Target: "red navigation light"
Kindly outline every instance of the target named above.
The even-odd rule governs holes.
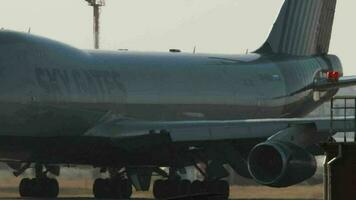
[[[340,77],[340,73],[336,71],[331,71],[327,72],[327,79],[331,81],[338,81]]]

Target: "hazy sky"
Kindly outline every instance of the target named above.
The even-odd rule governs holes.
[[[248,49],[253,50],[257,48],[264,42],[284,0],[106,0],[106,6],[102,8],[101,27],[101,48],[113,50],[121,48],[126,48],[130,50],[149,51],[167,51],[171,48],[178,48],[191,53],[196,45],[197,52],[234,54],[243,53]],[[0,0],[1,4],[0,11],[0,27],[20,31],[27,31],[30,26],[32,34],[37,34],[67,43],[79,48],[89,49],[93,47],[92,24],[92,10],[84,0]],[[347,75],[356,74],[356,64],[353,60],[356,42],[356,11],[356,0],[339,0],[337,10],[330,51],[341,58]]]

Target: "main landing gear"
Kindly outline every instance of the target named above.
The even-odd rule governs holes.
[[[197,195],[212,195],[218,197],[221,199],[228,199],[229,195],[229,183],[223,180],[209,181],[202,181],[196,180],[192,182],[188,180],[171,180],[155,180],[153,187],[153,193],[155,198],[160,199],[166,199],[172,197],[180,196]]]
[[[111,178],[104,179],[100,178],[95,180],[93,186],[93,193],[95,198],[104,198],[123,199],[128,199],[131,197],[132,193],[132,185],[128,179],[122,174],[124,173],[119,173],[115,171],[109,171],[110,177]]]
[[[49,178],[45,177],[47,178],[35,178],[31,179],[25,178],[21,180],[19,188],[19,192],[21,197],[40,197],[55,198],[58,196],[59,190],[59,185],[57,180]]]
[[[223,200],[227,200],[229,196],[229,183],[224,180],[209,180],[205,173],[205,181],[196,180],[192,182],[188,180],[181,180],[179,176],[177,176],[175,171],[170,170],[170,175],[168,175],[166,180],[155,180],[153,187],[153,194],[156,199],[168,199],[172,197],[185,196],[212,195],[216,199]],[[174,174],[172,177],[172,172]]]
[[[35,166],[35,170],[36,178],[31,179],[27,178],[22,179],[19,186],[19,192],[21,197],[38,197],[55,198],[58,196],[59,192],[59,185],[57,180],[52,178],[48,178],[47,176],[48,170],[44,171],[42,165],[36,164]]]

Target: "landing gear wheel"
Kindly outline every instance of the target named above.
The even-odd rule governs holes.
[[[103,199],[104,198],[115,198],[120,199],[124,198],[127,199],[131,197],[132,193],[132,186],[130,182],[126,179],[96,179],[94,182],[93,189],[93,193],[95,198]]]
[[[47,191],[48,197],[54,198],[58,196],[59,192],[59,184],[57,180],[55,179],[48,179],[48,189]]]
[[[221,193],[219,194],[222,194],[223,199],[228,199],[230,194],[230,189],[229,184],[228,182],[223,180],[219,180],[217,183],[217,184],[216,188],[217,187],[219,192]]]
[[[178,180],[166,180],[167,192],[168,197],[171,197],[180,196],[180,181]]]
[[[122,198],[127,199],[129,199],[132,195],[132,185],[128,179],[123,179],[125,180],[121,180],[121,186]]]
[[[191,188],[191,193],[194,194],[202,194],[206,192],[206,186],[205,182],[197,180],[193,181]]]
[[[189,195],[191,190],[191,184],[189,180],[157,180],[154,182],[153,189],[153,194],[156,199],[166,199],[172,197]]]
[[[48,195],[45,195],[46,191],[46,189],[42,187],[45,187],[44,180],[45,179],[39,178],[35,178],[31,180],[32,186],[31,190],[32,192],[31,197],[43,197]]]
[[[105,180],[100,178],[94,181],[93,189],[93,193],[95,198],[105,198],[105,190],[104,192],[105,184]]]
[[[180,194],[183,195],[189,195],[191,192],[191,185],[192,185],[190,181],[188,180],[182,180],[180,183]]]
[[[21,197],[42,197],[55,198],[58,196],[59,190],[59,185],[56,179],[42,178],[37,178],[31,179],[25,178],[21,180],[19,188],[19,192]]]
[[[31,190],[31,180],[27,178],[25,178],[21,180],[19,187],[19,192],[21,197],[30,197],[31,193],[30,188]]]
[[[229,183],[227,181],[221,180],[218,180],[214,181],[208,182],[208,191],[213,194],[215,194],[219,196],[219,199],[227,200],[229,196]]]
[[[160,199],[164,198],[164,195],[165,191],[163,190],[164,184],[165,181],[163,180],[157,180],[154,182],[153,189],[153,194],[156,199]]]

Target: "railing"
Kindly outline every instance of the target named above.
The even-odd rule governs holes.
[[[339,118],[341,113],[344,120],[344,128],[345,132],[343,132],[344,134],[344,142],[347,142],[347,134],[351,132],[346,132],[347,128],[346,125],[347,127],[346,119],[351,115],[355,116],[354,117],[355,123],[356,125],[356,96],[336,96],[331,99],[330,106],[330,130],[331,132],[335,132],[334,125],[336,114]],[[356,142],[356,130],[353,130],[354,138],[354,142]]]

